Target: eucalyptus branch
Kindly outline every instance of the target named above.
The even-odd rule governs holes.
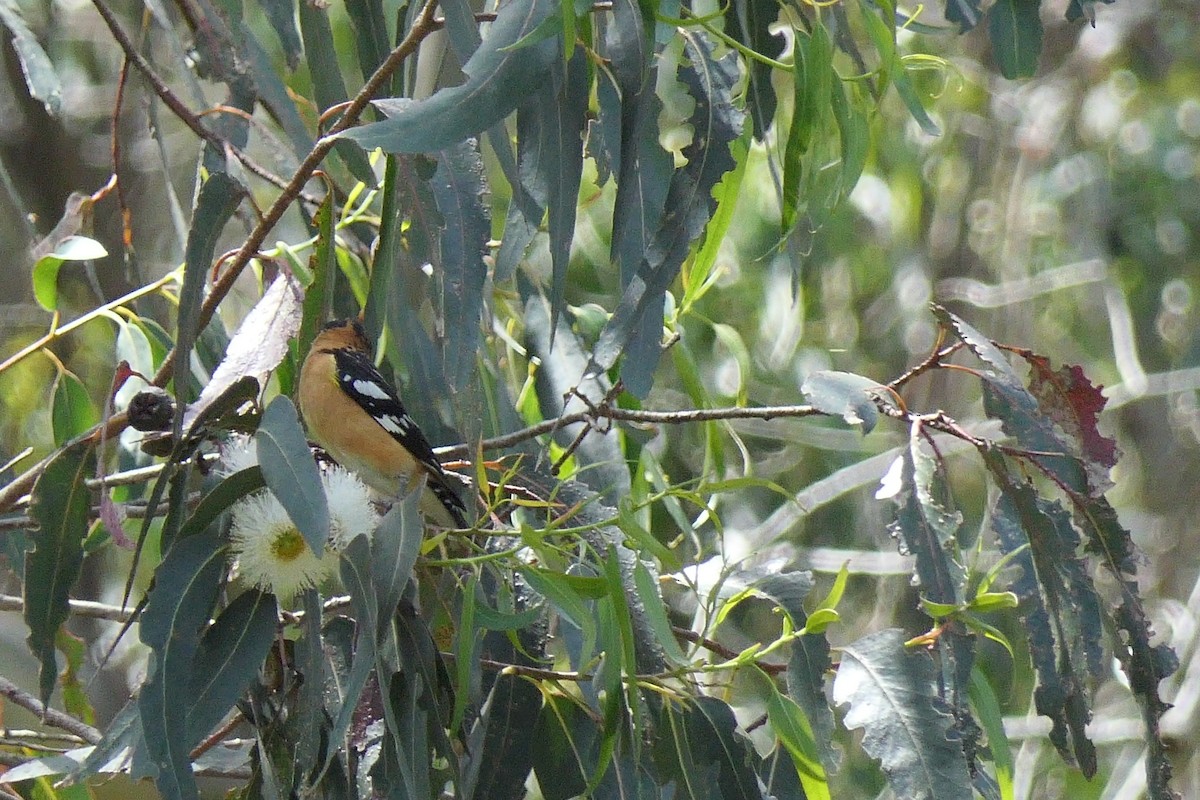
[[[79,737],[90,744],[98,744],[102,738],[101,732],[95,728],[80,721],[65,713],[46,706],[33,695],[25,691],[4,677],[0,675],[0,694],[15,704],[35,714],[45,723]]]

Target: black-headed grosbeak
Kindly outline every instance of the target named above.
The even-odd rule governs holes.
[[[449,481],[428,440],[406,410],[396,392],[373,364],[371,343],[358,320],[338,320],[326,324],[315,338],[300,372],[298,403],[310,436],[340,464],[358,475],[371,489],[392,498],[402,495],[423,474],[426,481],[426,494],[421,503],[421,511],[444,527],[469,528],[465,515],[468,510]]]

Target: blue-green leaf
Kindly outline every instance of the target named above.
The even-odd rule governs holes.
[[[0,0],[0,21],[12,32],[12,44],[18,58],[31,98],[42,102],[50,116],[56,116],[60,110],[62,98],[62,87],[52,62],[23,18],[15,0]]]
[[[278,396],[267,407],[255,438],[258,459],[266,484],[283,506],[314,553],[322,554],[329,535],[330,520],[326,498],[318,470],[299,422],[295,407],[288,397]]]
[[[175,430],[177,436],[181,431],[188,383],[187,378],[191,373],[191,355],[200,333],[199,316],[204,287],[219,236],[225,225],[240,203],[245,191],[241,184],[224,172],[217,172],[210,175],[199,191],[185,251],[184,279],[180,290],[177,329],[174,356],[175,396],[177,403]]]
[[[200,640],[194,657],[190,688],[184,697],[188,707],[187,720],[190,742],[195,745],[216,726],[256,677],[274,640],[278,613],[274,596],[249,589],[222,611]]]
[[[878,411],[875,398],[887,391],[878,382],[866,377],[851,373],[836,371],[818,371],[807,376],[801,388],[806,400],[821,412],[840,416],[850,425],[860,425],[864,435],[873,429],[878,419]]]
[[[52,392],[51,423],[55,444],[61,446],[98,423],[100,419],[100,414],[82,381],[74,374],[64,369],[59,372],[53,385]]]
[[[140,694],[139,705],[148,753],[157,769],[156,786],[167,800],[192,800],[199,796],[191,764],[190,751],[193,744],[188,730],[188,704],[180,701],[181,688],[192,686],[194,658],[200,643],[202,629],[207,623],[216,598],[225,558],[220,540],[215,534],[208,534],[180,540],[156,571],[155,584],[141,619],[140,638],[153,652],[153,665]]]
[[[481,336],[480,321],[483,305],[483,290],[487,275],[486,257],[491,232],[489,215],[484,202],[485,187],[482,160],[474,140],[455,145],[439,154],[438,166],[432,181],[433,194],[443,222],[441,234],[442,306],[446,336],[444,351],[445,377],[452,389],[460,389],[466,386],[475,367],[477,350]]]
[[[557,0],[514,0],[501,8],[485,40],[463,67],[468,79],[461,85],[442,90],[419,102],[392,100],[379,101],[376,105],[390,115],[388,119],[341,133],[367,150],[379,147],[390,153],[436,152],[445,149],[489,128],[515,110],[528,96],[528,90],[546,79],[548,71],[558,58],[558,42],[553,38],[518,48],[511,47],[558,11]]]
[[[962,746],[956,738],[950,739],[952,716],[941,709],[934,693],[935,673],[932,659],[924,652],[909,652],[904,648],[905,634],[898,629],[888,629],[865,637],[843,648],[841,661],[833,688],[834,702],[849,705],[844,724],[851,730],[863,729],[863,749],[879,762],[896,797],[920,799],[973,797],[973,791]]]

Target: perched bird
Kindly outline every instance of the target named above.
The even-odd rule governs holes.
[[[396,392],[374,365],[371,345],[361,324],[356,320],[338,320],[326,324],[316,336],[301,369],[298,394],[299,406],[310,436],[340,464],[355,473],[371,488],[390,498],[401,496],[422,474],[427,484],[420,508],[432,520],[447,527],[467,528],[466,506],[453,489],[428,440],[406,410]]]

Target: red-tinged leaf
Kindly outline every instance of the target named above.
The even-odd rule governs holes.
[[[1070,440],[1078,443],[1083,457],[1088,466],[1089,478],[1094,495],[1102,492],[1112,485],[1107,473],[1117,462],[1119,453],[1115,440],[1100,433],[1097,426],[1098,418],[1107,401],[1101,393],[1102,387],[1092,384],[1079,365],[1065,365],[1056,370],[1052,368],[1050,359],[1027,350],[1021,350],[1020,354],[1031,366],[1030,392],[1037,398],[1041,410],[1064,430]]]

